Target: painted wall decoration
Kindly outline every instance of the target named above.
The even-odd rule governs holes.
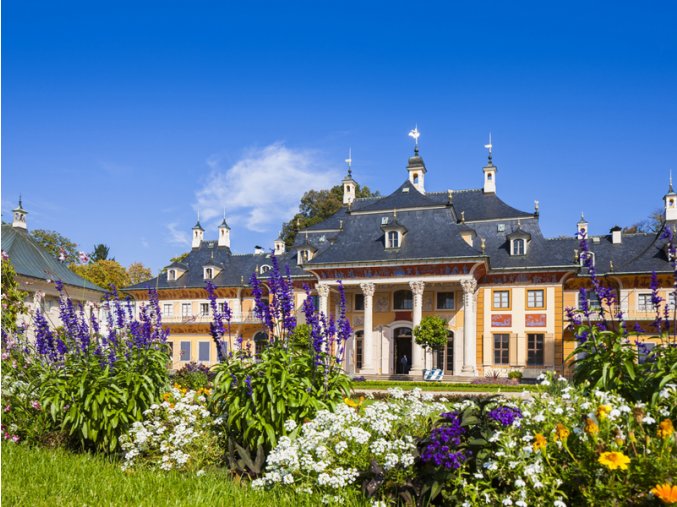
[[[423,310],[426,311],[431,311],[433,307],[432,300],[432,296],[430,295],[425,295],[423,299]]]
[[[508,314],[491,314],[491,327],[512,327],[512,315]]]
[[[474,264],[470,263],[459,263],[455,264],[418,265],[404,266],[386,266],[363,268],[347,268],[329,269],[325,270],[321,269],[315,270],[320,279],[330,279],[375,278],[410,277],[429,275],[455,275],[468,274],[472,268]]]
[[[387,295],[377,295],[376,299],[375,308],[376,312],[388,312],[389,310],[389,299]]]
[[[544,284],[542,283],[558,284],[561,279],[567,272],[552,272],[548,273],[528,273],[506,274],[492,274],[481,277],[480,284],[499,285],[505,285],[517,283]]]
[[[525,327],[546,327],[547,319],[546,314],[526,314],[525,319]]]

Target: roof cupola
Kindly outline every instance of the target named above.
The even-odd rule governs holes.
[[[577,227],[576,238],[580,240],[588,236],[588,223],[584,216],[583,212],[582,211],[581,216],[579,222],[577,223]]]
[[[667,193],[664,197],[665,220],[670,221],[677,220],[677,193],[674,191],[672,183],[672,175],[670,171],[669,188]]]
[[[19,195],[19,200],[18,207],[13,210],[13,221],[12,226],[16,228],[27,230],[26,216],[28,213],[22,206],[22,199]]]
[[[351,149],[349,149],[349,157],[345,161],[347,164],[347,176],[342,180],[343,188],[343,204],[350,206],[355,199],[356,195],[356,187],[357,183],[353,180],[352,175],[352,160]]]
[[[420,193],[425,194],[424,177],[427,171],[423,161],[419,154],[419,146],[418,141],[420,134],[416,126],[415,129],[411,130],[408,135],[415,140],[414,156],[410,157],[408,161],[407,170],[409,174],[409,181]]]
[[[489,137],[489,143],[483,146],[488,150],[488,161],[487,165],[483,169],[484,174],[484,178],[483,193],[496,193],[496,179],[497,167],[493,163],[492,157],[492,153],[493,147],[490,132]]]
[[[199,212],[198,214],[198,220],[196,224],[192,229],[193,232],[192,237],[192,248],[199,248],[202,241],[204,237],[204,230],[200,224],[199,219]]]
[[[222,247],[226,247],[230,248],[230,228],[226,221],[225,214],[223,220],[218,228],[218,246]]]

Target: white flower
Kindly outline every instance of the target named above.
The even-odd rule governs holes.
[[[648,414],[642,419],[642,422],[649,425],[653,424],[657,421]]]
[[[200,470],[196,472],[196,476],[199,477],[204,476],[206,472],[204,470]]]
[[[553,507],[567,507],[566,503],[561,500],[562,499],[558,499],[553,503]]]
[[[297,424],[295,420],[289,419],[284,423],[284,427],[287,432],[290,432],[297,428]]]
[[[513,505],[513,503],[511,499],[509,498],[507,498],[502,501],[502,503],[503,505],[508,506]]]
[[[514,484],[515,484],[515,487],[520,488],[527,486],[525,481],[521,479],[517,479]]]

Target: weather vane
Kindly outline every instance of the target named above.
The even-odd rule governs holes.
[[[348,168],[348,176],[351,176],[352,170],[351,172],[352,162],[352,152],[350,147],[349,149],[349,155],[347,159],[345,159],[346,164],[347,162]]]
[[[491,131],[489,134],[489,143],[483,146],[487,149],[488,149],[488,158],[490,164],[492,161],[492,148],[493,150]]]
[[[415,153],[418,153],[418,144],[419,146],[418,140],[420,136],[420,132],[418,130],[416,125],[414,129],[410,131],[408,135],[414,139],[415,141]]]

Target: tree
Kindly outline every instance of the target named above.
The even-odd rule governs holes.
[[[134,285],[148,280],[153,277],[151,269],[145,266],[140,262],[133,262],[127,269],[127,273],[130,280],[130,284]]]
[[[428,349],[435,350],[445,346],[447,342],[448,333],[447,322],[442,318],[435,316],[427,316],[422,319],[420,324],[414,328],[413,333],[417,344],[422,346],[427,351]]]
[[[294,243],[298,231],[327,219],[340,210],[343,205],[343,189],[342,185],[337,185],[328,190],[312,190],[305,192],[300,201],[299,208],[299,212],[288,222],[283,224],[281,236],[287,247],[291,247]],[[356,186],[356,198],[379,196],[379,192],[373,192],[366,186],[361,187],[358,183]]]
[[[93,251],[90,255],[91,262],[94,262],[102,260],[108,260],[109,251],[109,247],[104,244],[96,244]],[[114,258],[109,260],[115,260]]]
[[[659,208],[650,213],[649,217],[628,227],[624,227],[622,233],[656,233],[661,228],[663,221],[663,210]]]
[[[3,335],[15,331],[17,326],[17,316],[22,313],[25,313],[26,309],[24,302],[27,293],[20,290],[16,278],[16,273],[9,259],[3,250],[2,254],[1,277],[2,303],[1,322]]]
[[[30,233],[33,239],[47,250],[51,254],[56,258],[67,263],[74,263],[78,261],[78,257],[77,244],[55,231],[36,229]]]
[[[125,268],[116,261],[112,260],[100,260],[95,262],[80,265],[76,264],[72,264],[68,267],[80,276],[102,288],[109,288],[111,284],[118,288],[122,288],[130,285],[130,278]]]
[[[177,262],[183,262],[185,259],[190,253],[191,252],[186,252],[184,253],[179,255],[175,257],[170,258],[170,262],[172,263]]]

